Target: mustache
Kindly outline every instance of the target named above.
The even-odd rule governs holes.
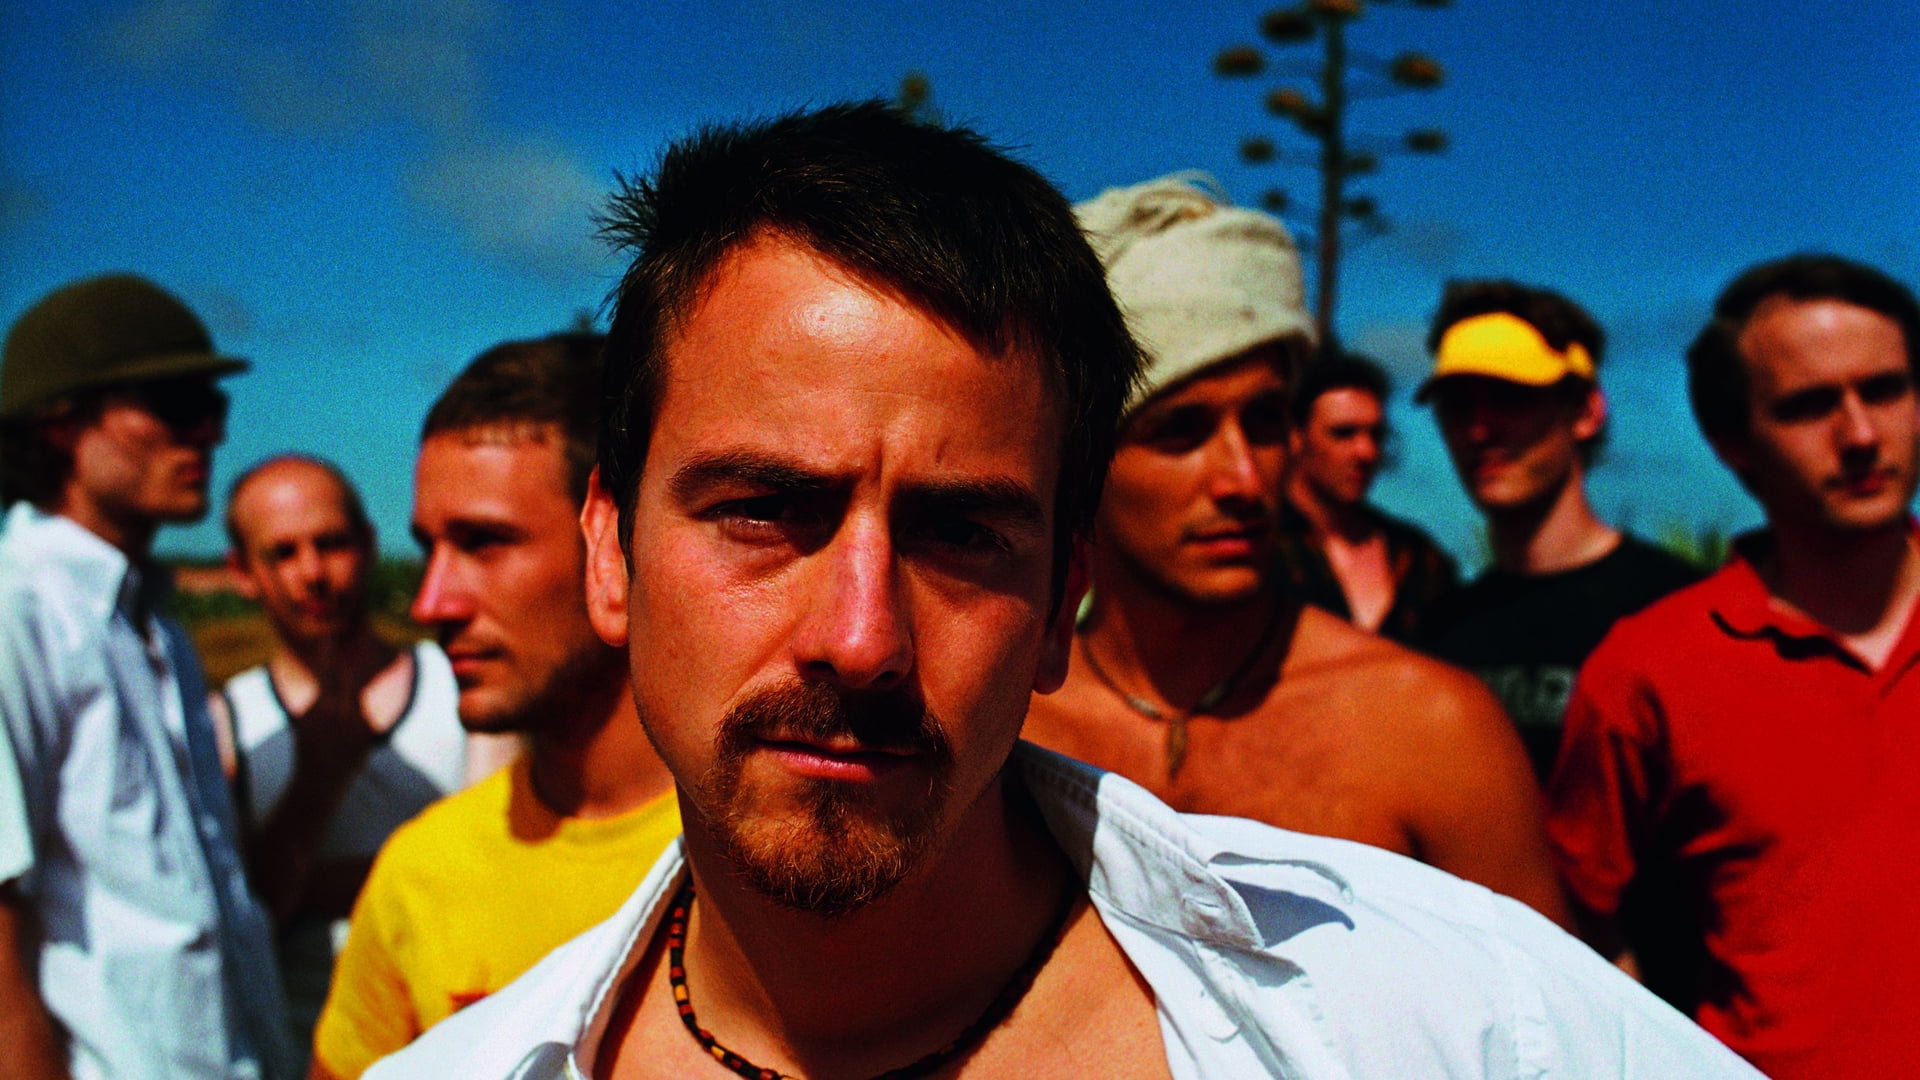
[[[792,681],[769,687],[737,703],[721,720],[718,736],[722,756],[743,756],[756,741],[829,741],[850,738],[862,749],[927,754],[942,760],[950,755],[950,746],[942,725],[917,699],[902,691],[846,691],[824,683]]]

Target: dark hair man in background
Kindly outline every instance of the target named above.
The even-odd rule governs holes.
[[[1447,449],[1467,494],[1486,519],[1493,563],[1436,614],[1429,646],[1435,655],[1480,674],[1505,703],[1543,783],[1554,765],[1566,701],[1577,669],[1615,621],[1700,576],[1683,561],[1600,521],[1587,498],[1585,481],[1607,424],[1607,405],[1596,378],[1605,339],[1587,311],[1557,293],[1504,281],[1450,283],[1427,336],[1436,365],[1415,399],[1431,402]]]
[[[528,750],[516,764],[428,808],[383,847],[359,903],[315,1039],[315,1075],[349,1078],[459,1009],[503,986],[556,946],[611,914],[680,828],[669,777],[635,717],[627,655],[599,640],[587,618],[579,513],[598,438],[602,338],[570,334],[501,344],[478,356],[448,387],[426,417],[416,470],[413,530],[428,559],[412,615],[435,629],[458,682],[460,720],[471,733],[522,733]]]
[[[247,365],[216,353],[204,325],[180,300],[141,278],[119,275],[82,280],[44,297],[13,324],[0,363],[0,494],[11,505],[0,533],[0,1073],[10,1078],[287,1077],[294,1066],[269,921],[247,888],[198,661],[182,628],[159,614],[167,577],[149,556],[160,525],[198,520],[207,511],[212,449],[223,439],[227,400],[214,381]]]
[[[601,465],[584,513],[594,625],[634,658],[639,717],[676,778],[686,829],[619,913],[375,1070],[382,1077],[872,1075],[903,1066],[920,1075],[1263,1076],[1313,1067],[1327,1075],[1539,1075],[1578,1055],[1592,1072],[1750,1076],[1730,1053],[1525,907],[1387,853],[1229,819],[1184,818],[1123,780],[1017,741],[1031,692],[1055,689],[1065,675],[1087,539],[1137,354],[1068,204],[1035,173],[986,149],[976,136],[917,124],[879,105],[836,107],[706,134],[670,147],[654,175],[626,187],[611,216],[638,254],[615,300]]]
[[[369,610],[368,577],[377,553],[375,532],[348,480],[333,464],[292,454],[260,461],[233,482],[227,503],[228,564],[242,595],[261,605],[275,642],[267,662],[232,677],[208,702],[234,776],[254,885],[281,928],[278,946],[298,1043],[307,1047],[331,978],[335,940],[368,873],[372,858],[390,833],[433,801],[505,762],[518,744],[509,736],[468,738],[457,717],[458,688],[442,651],[430,641],[399,649],[377,635]]]
[[[1431,610],[1459,586],[1458,571],[1453,560],[1416,526],[1385,514],[1367,502],[1367,494],[1380,469],[1389,432],[1385,409],[1389,394],[1388,377],[1376,362],[1353,353],[1321,354],[1307,365],[1292,400],[1291,457],[1280,514],[1281,556],[1295,597],[1405,645],[1422,643]]]
[[[1487,688],[1467,674],[1353,628],[1326,611],[1301,605],[1275,561],[1291,389],[1312,334],[1297,255],[1284,225],[1267,214],[1221,204],[1180,176],[1108,191],[1076,209],[1149,363],[1123,421],[1091,548],[1092,596],[1077,635],[1073,667],[1059,693],[1035,696],[1024,734],[1032,741],[1127,776],[1182,811],[1247,817],[1286,828],[1355,840],[1410,855],[1524,901],[1563,923],[1568,917],[1545,843],[1544,804],[1511,726]]]
[[[1920,943],[1910,908],[1920,889],[1920,671],[1920,553],[1910,512],[1920,455],[1920,409],[1914,390],[1920,363],[1920,308],[1907,288],[1869,267],[1828,256],[1800,256],[1754,267],[1729,284],[1687,356],[1692,408],[1709,443],[1766,512],[1767,529],[1738,539],[1731,563],[1711,578],[1621,622],[1582,670],[1568,714],[1566,744],[1552,784],[1552,835],[1566,876],[1603,952],[1631,948],[1648,983],[1779,1080],[1920,1075]]]

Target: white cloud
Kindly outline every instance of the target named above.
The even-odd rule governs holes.
[[[232,96],[236,108],[262,128],[291,135],[327,137],[389,127],[414,136],[418,150],[403,172],[401,194],[432,221],[451,226],[475,249],[516,269],[549,278],[576,278],[602,270],[602,256],[589,219],[605,192],[590,166],[554,140],[500,126],[487,119],[488,62],[508,28],[507,9],[496,0],[351,0],[342,4],[297,5],[269,24],[259,11],[212,0],[139,0],[108,21],[97,42],[102,57],[147,74],[214,86]],[[288,26],[298,29],[298,41],[288,41]]]

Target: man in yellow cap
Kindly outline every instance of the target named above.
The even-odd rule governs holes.
[[[36,303],[9,330],[0,367],[0,501],[11,504],[0,530],[0,1074],[10,1078],[285,1077],[293,1065],[268,921],[250,893],[234,843],[233,813],[205,705],[203,677],[183,630],[159,614],[166,576],[149,558],[160,525],[195,520],[205,514],[212,448],[222,440],[227,400],[214,381],[247,365],[215,352],[204,325],[178,298],[139,278],[116,274],[70,284]]]
[[[1502,699],[1543,782],[1553,767],[1574,673],[1616,620],[1699,577],[1682,561],[1601,521],[1588,499],[1584,484],[1606,429],[1607,403],[1596,379],[1605,336],[1590,314],[1563,295],[1506,281],[1450,283],[1428,336],[1436,365],[1415,399],[1432,405],[1446,446],[1468,495],[1487,519],[1492,564],[1435,617],[1431,651],[1480,675]]]

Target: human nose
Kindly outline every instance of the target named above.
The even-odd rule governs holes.
[[[1873,447],[1878,443],[1879,433],[1869,409],[1858,393],[1850,391],[1843,395],[1839,418],[1838,438],[1843,449],[1856,451]]]
[[[420,584],[410,609],[410,616],[415,622],[424,626],[442,625],[461,621],[471,616],[470,596],[460,580],[453,555],[442,547],[436,547],[429,555]]]
[[[310,588],[323,583],[326,575],[324,561],[318,549],[312,545],[304,545],[297,549],[293,557],[293,569],[299,580]]]
[[[1211,445],[1209,467],[1210,493],[1217,501],[1244,500],[1259,500],[1265,496],[1269,483],[1258,454],[1241,426],[1230,423],[1222,426]]]
[[[794,639],[795,659],[803,678],[829,682],[849,690],[888,689],[904,681],[915,659],[912,634],[893,544],[884,522],[848,519],[830,542],[810,557],[810,595],[800,598],[806,604]]]

